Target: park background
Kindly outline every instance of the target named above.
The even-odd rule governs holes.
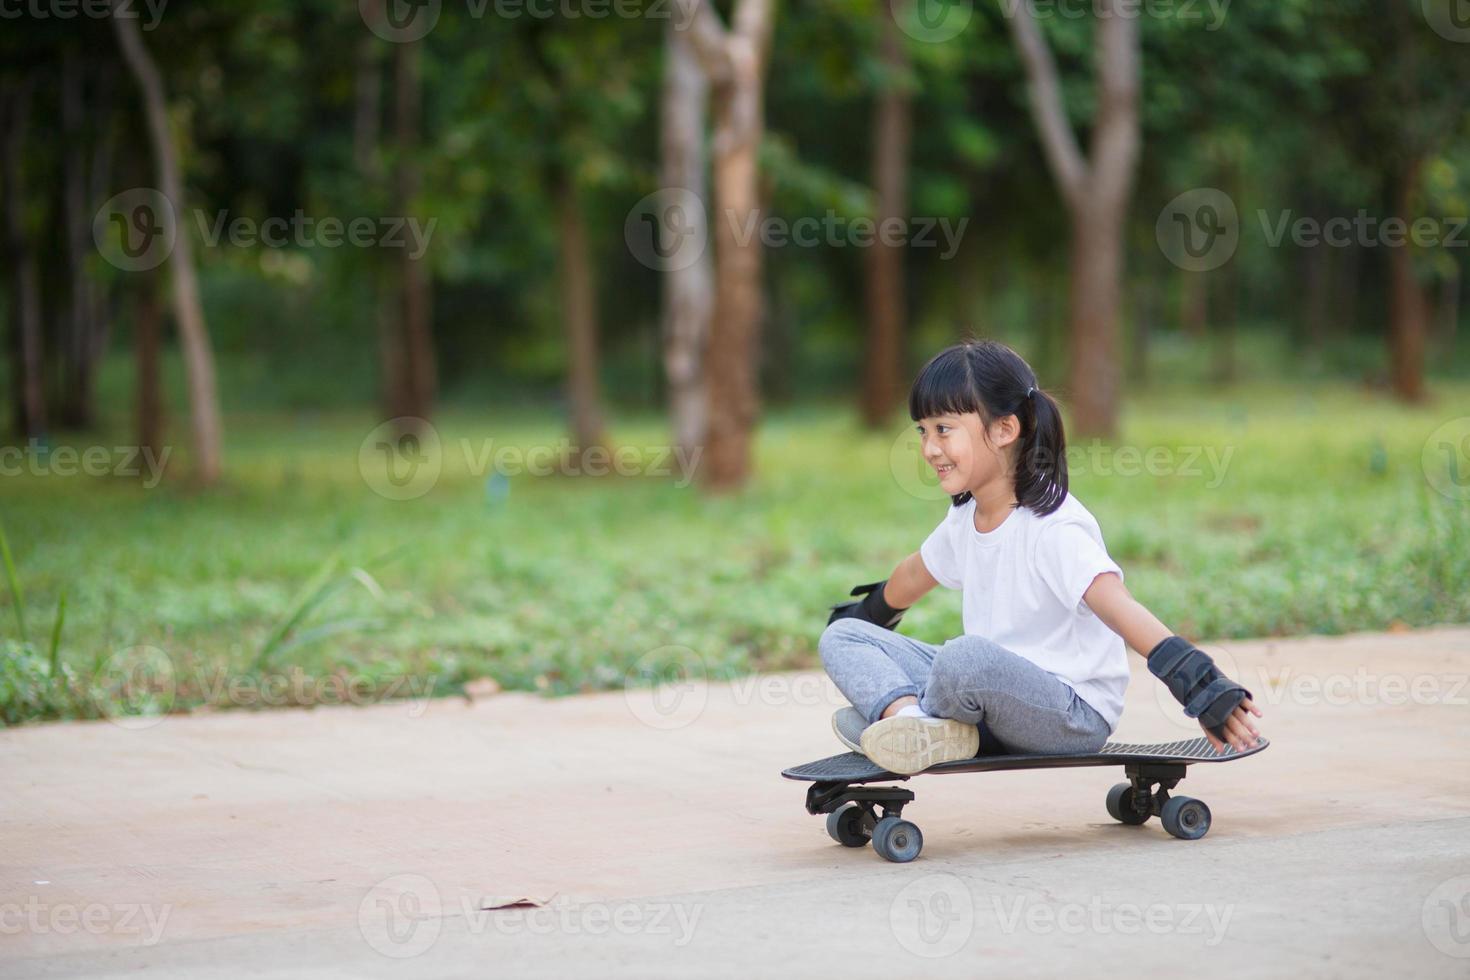
[[[1067,410],[1075,493],[1094,513],[1135,594],[1175,629],[1198,640],[1401,628],[1470,619],[1470,357],[1461,333],[1470,204],[1470,31],[1451,1],[1246,4],[893,0],[405,3],[260,0],[179,5],[33,3],[7,20],[0,44],[0,209],[3,213],[6,423],[0,502],[4,547],[0,716],[6,722],[146,713],[514,689],[563,694],[678,676],[811,666],[828,605],[890,570],[942,517],[946,504],[918,457],[902,396],[926,356],[968,335],[1015,345]],[[903,629],[930,641],[960,632],[957,596],[944,593],[914,609]],[[390,229],[411,217],[427,232],[421,249]],[[322,229],[367,220],[358,245]]]

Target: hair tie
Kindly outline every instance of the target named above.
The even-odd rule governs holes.
[[[1029,400],[1035,393],[1037,389],[1033,386],[1027,388],[1028,390],[1026,396]]]

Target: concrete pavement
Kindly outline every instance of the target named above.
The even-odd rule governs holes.
[[[1215,826],[1201,842],[1175,841],[1157,823],[1125,828],[1107,818],[1102,797],[1121,772],[1098,768],[913,779],[917,800],[904,811],[925,833],[923,856],[906,866],[833,844],[802,806],[805,785],[779,779],[779,769],[838,751],[827,718],[842,699],[818,673],[780,674],[552,700],[516,694],[359,708],[172,716],[135,731],[102,720],[0,732],[0,976],[240,976],[540,976],[973,975],[989,966],[1020,977],[1178,970],[1193,976],[1470,976],[1470,628],[1219,644],[1208,648],[1258,696],[1271,748],[1239,763],[1193,767],[1180,790],[1211,805]],[[1138,662],[1118,739],[1172,741],[1198,732]]]

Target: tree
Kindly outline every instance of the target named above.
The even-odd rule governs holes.
[[[903,344],[906,297],[904,266],[907,248],[880,232],[888,223],[906,219],[912,118],[910,92],[913,82],[904,38],[889,0],[874,0],[879,28],[878,57],[881,79],[874,105],[872,132],[872,177],[875,196],[875,222],[880,231],[865,256],[867,264],[867,308],[868,328],[861,404],[863,421],[872,429],[886,425],[904,384]]]
[[[709,392],[708,430],[703,483],[713,492],[741,487],[749,477],[752,436],[759,410],[758,363],[760,330],[763,310],[761,246],[756,226],[760,219],[758,154],[764,130],[764,80],[774,16],[773,0],[737,0],[728,30],[706,0],[689,0],[685,10],[689,33],[710,87],[713,106],[713,166],[716,284],[714,313],[706,363]]]
[[[42,356],[41,308],[35,252],[26,228],[22,161],[36,76],[30,73],[18,82],[8,80],[0,94],[0,195],[0,208],[4,213],[4,240],[6,263],[10,272],[7,288],[10,300],[11,349],[10,354],[13,399],[13,428],[22,437],[42,437],[46,430],[46,410]]]
[[[696,449],[705,439],[708,409],[705,373],[705,351],[713,306],[711,263],[708,250],[703,250],[696,261],[663,272],[663,363],[667,379],[669,412],[674,442],[687,453]],[[706,201],[705,106],[709,90],[689,37],[671,21],[666,31],[664,70],[661,100],[661,187],[687,189],[700,203]],[[708,238],[708,222],[703,208],[683,216],[690,233],[698,240]]]
[[[114,4],[112,22],[122,53],[141,91],[161,191],[181,221],[170,258],[173,305],[186,367],[196,479],[203,485],[215,484],[221,474],[222,430],[212,351],[198,287],[191,242],[186,223],[182,221],[184,198],[178,156],[169,131],[166,102],[161,76],[143,43],[136,19],[125,12],[119,16],[118,4]]]
[[[1080,435],[1110,436],[1116,431],[1120,396],[1119,327],[1124,266],[1124,228],[1140,144],[1138,97],[1139,93],[1138,10],[1124,0],[1099,0],[1094,36],[1096,103],[1089,158],[1082,155],[1064,106],[1057,68],[1032,10],[1032,0],[1008,0],[1010,27],[1028,79],[1032,116],[1050,170],[1068,210],[1071,228],[1068,329],[1070,356],[1069,387],[1074,426]]]
[[[427,420],[432,413],[437,390],[437,373],[432,332],[430,279],[425,255],[415,255],[412,249],[403,246],[398,261],[396,316],[390,314],[388,327],[394,334],[389,350],[396,355],[385,358],[384,368],[398,373],[387,389],[403,399],[394,415]],[[422,90],[419,40],[395,45],[394,72],[394,151],[392,186],[393,202],[397,215],[406,218],[414,212],[421,179],[417,157],[419,150]]]

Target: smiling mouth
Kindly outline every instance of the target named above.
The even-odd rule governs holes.
[[[954,464],[943,464],[935,466],[935,471],[938,477],[942,479],[954,471],[955,467]]]

